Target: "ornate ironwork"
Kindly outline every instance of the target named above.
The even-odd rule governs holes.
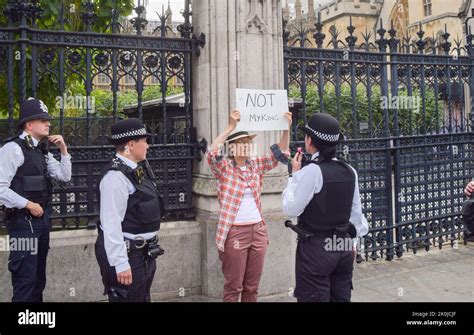
[[[158,184],[171,218],[183,219],[193,217],[192,194],[192,166],[200,147],[193,133],[191,87],[191,57],[205,45],[205,35],[194,36],[190,19],[191,13],[189,0],[183,0],[185,21],[180,29],[181,37],[156,36],[147,32],[143,5],[135,8],[136,17],[131,20],[132,32],[125,33],[115,0],[111,13],[107,33],[94,31],[98,16],[97,9],[91,0],[84,1],[74,14],[68,13],[61,1],[57,5],[58,18],[53,27],[37,28],[35,21],[43,11],[38,1],[12,0],[2,10],[9,21],[8,27],[0,27],[0,69],[6,69],[0,75],[7,85],[7,119],[0,119],[0,141],[13,136],[16,130],[15,111],[19,102],[32,95],[44,99],[42,87],[45,83],[54,83],[53,88],[63,104],[50,101],[50,110],[53,115],[52,132],[63,134],[69,146],[73,161],[73,180],[65,185],[57,184],[55,190],[53,219],[63,228],[93,225],[98,213],[95,191],[101,165],[111,158],[113,150],[109,145],[107,139],[111,124],[120,117],[119,98],[125,81],[132,84],[127,87],[137,95],[136,115],[143,120],[151,132],[155,134],[150,147],[149,157],[158,179]],[[77,111],[75,117],[68,116],[68,82],[72,79],[83,86],[84,98],[91,99],[99,76],[111,92],[111,102],[108,110],[97,111],[87,103]],[[143,98],[145,86],[150,80],[160,88],[161,98],[154,111],[145,113]],[[182,87],[183,98],[179,110],[170,108],[166,97],[171,85]]]
[[[369,222],[370,230],[364,241],[363,255],[368,259],[401,257],[406,251],[428,250],[432,246],[454,245],[465,235],[459,214],[463,200],[463,187],[471,179],[474,157],[472,126],[474,115],[465,103],[468,94],[474,102],[474,58],[473,37],[469,31],[466,46],[458,39],[451,43],[447,30],[437,39],[426,37],[421,25],[415,38],[399,35],[392,25],[387,32],[381,21],[376,32],[358,33],[350,20],[345,39],[337,29],[329,30],[331,40],[324,49],[323,24],[318,20],[312,43],[316,48],[309,48],[306,43],[295,43],[307,39],[309,34],[303,31],[301,35],[284,33],[284,78],[296,120],[292,134],[292,147],[302,146],[303,137],[296,129],[313,113],[322,111],[339,118],[343,131],[350,138],[339,145],[338,156],[357,168],[364,212]],[[401,102],[413,103],[409,106],[400,105]],[[362,36],[360,43],[356,36]]]

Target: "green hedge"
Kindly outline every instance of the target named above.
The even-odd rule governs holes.
[[[361,84],[356,87],[355,94],[355,100],[353,100],[351,86],[347,84],[343,84],[340,88],[340,93],[337,97],[336,90],[333,85],[328,85],[324,87],[323,100],[324,112],[332,115],[338,118],[341,124],[342,131],[350,137],[354,135],[354,119],[352,107],[355,102],[357,136],[361,135],[361,128],[369,124],[370,112],[372,115],[372,134],[366,134],[370,136],[378,135],[382,132],[384,128],[381,90],[379,86],[375,86],[371,87],[370,98],[369,102],[369,93],[365,86]],[[419,110],[404,108],[398,108],[398,123],[401,134],[420,133],[423,128],[423,102],[422,95],[419,89],[414,89],[411,95],[414,99],[418,99],[419,103]],[[435,93],[432,88],[425,88],[425,97],[426,133],[436,129],[437,124],[440,128],[443,124],[443,110],[444,102],[439,99],[436,105]],[[307,86],[306,101],[306,115],[308,119],[313,113],[320,111],[320,98],[316,84]],[[289,97],[298,98],[302,98],[299,88],[295,86],[290,86],[289,91]],[[394,122],[393,118],[395,110],[389,108],[389,121],[390,129],[393,130]],[[399,88],[398,97],[408,97],[408,93],[406,88]],[[302,123],[302,119],[298,122]]]

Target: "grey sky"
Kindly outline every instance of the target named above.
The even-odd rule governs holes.
[[[168,5],[168,0],[148,0],[148,5],[146,6],[147,12],[147,20],[158,20],[157,12],[161,14],[162,10],[162,5],[166,9]],[[184,0],[170,0],[170,4],[173,14],[173,21],[182,21],[184,20],[180,13],[180,12],[184,7]],[[331,1],[327,0],[315,0],[315,9],[318,9],[319,4],[323,4]],[[307,12],[307,6],[308,0],[302,0],[303,11]],[[282,5],[284,5],[286,1],[290,4],[294,4],[296,0],[282,0]],[[142,5],[146,0],[141,0]],[[135,0],[136,4],[139,0]]]
[[[319,5],[321,4],[321,5],[332,1],[330,0],[315,0],[314,3],[315,9],[317,10]],[[307,11],[308,1],[309,0],[301,0],[303,10],[306,12]],[[295,2],[295,0],[282,0],[282,5],[284,5],[286,1],[289,4],[294,4]]]
[[[162,9],[163,4],[165,11],[168,5],[168,0],[149,0],[148,5],[146,8],[147,12],[147,20],[158,20],[158,16],[156,13],[157,11],[161,15]],[[184,9],[184,0],[170,0],[170,4],[173,15],[173,21],[182,21],[184,20],[180,12],[180,11]]]

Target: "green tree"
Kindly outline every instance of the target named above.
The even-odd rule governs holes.
[[[84,8],[81,4],[84,0],[64,0],[61,2],[50,0],[39,0],[40,7],[43,9],[42,17],[36,21],[39,28],[44,29],[57,30],[61,28],[59,23],[60,13],[61,13],[60,4],[63,3],[65,23],[64,31],[85,31],[86,28],[81,18],[81,13],[84,12]],[[113,7],[117,8],[119,20],[123,19],[131,14],[134,6],[134,0],[124,0],[120,1],[112,0],[92,0],[97,18],[91,29],[96,32],[111,32],[112,11]],[[45,71],[38,79],[38,85],[37,96],[43,100],[50,107],[52,115],[57,115],[58,111],[56,107],[57,99],[59,92],[59,82],[56,76]],[[72,75],[65,78],[65,91],[69,96],[84,95],[85,93],[83,81],[78,75]],[[15,57],[13,70],[14,74],[14,83],[13,92],[15,104],[14,116],[18,114],[18,107],[19,93],[18,89],[19,77],[19,61]],[[8,114],[8,90],[4,89],[0,91],[0,117],[6,117]],[[0,75],[0,87],[7,87],[7,79],[6,72]],[[26,95],[30,94],[29,89],[30,85],[29,80],[31,77],[31,68],[29,65],[26,70],[27,84],[28,90]],[[7,66],[7,56],[6,49],[0,50],[0,55],[3,59],[5,66]],[[0,16],[0,26],[5,27],[8,19],[4,16]],[[8,0],[0,0],[0,10],[4,10],[7,6]],[[27,58],[31,61],[31,49],[27,49]],[[68,116],[74,116],[74,110],[67,112]],[[52,66],[58,63],[53,62]],[[19,50],[15,47],[15,51]]]
[[[148,101],[161,98],[162,97],[161,90],[161,86],[159,85],[150,85],[144,89],[143,96],[143,101]],[[183,93],[184,91],[182,86],[173,86],[169,85],[166,92],[166,96],[177,95],[175,94]]]
[[[380,86],[370,86],[370,94],[365,85],[360,84],[355,87],[355,99],[353,99],[351,86],[347,84],[342,84],[338,93],[333,85],[328,85],[324,87],[322,100],[324,108],[323,112],[333,115],[340,121],[342,130],[347,136],[368,137],[380,136],[384,128],[384,113]],[[424,94],[425,118],[423,118],[423,96],[417,87],[411,92],[412,101],[419,102],[419,108],[405,108],[406,106],[397,109],[399,130],[402,135],[418,134],[422,132],[424,127],[425,132],[435,131],[443,125],[443,112],[444,102],[436,98],[434,90],[430,87],[426,87]],[[320,99],[316,85],[308,85],[306,92],[306,117],[308,118],[314,113],[320,111]],[[289,97],[302,98],[300,90],[297,86],[289,86]],[[389,109],[389,127],[393,134],[395,109]],[[408,97],[408,89],[401,87],[398,93],[398,97]],[[298,120],[300,125],[304,120]],[[352,110],[354,105],[355,115]]]
[[[94,98],[95,104],[95,114],[101,116],[107,116],[112,114],[113,108],[113,92],[106,90],[95,90],[91,93]],[[137,92],[134,90],[117,91],[117,111],[119,116],[124,116],[122,114],[125,107],[136,104],[138,96]],[[142,95],[142,101],[144,102],[162,98],[160,85],[152,85],[146,87]],[[166,96],[178,94],[183,92],[183,88],[180,86],[169,86],[167,89]]]

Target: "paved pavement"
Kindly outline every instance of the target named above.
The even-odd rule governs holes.
[[[432,248],[429,252],[419,250],[416,255],[407,252],[402,258],[395,259],[390,262],[382,260],[364,262],[356,265],[353,282],[354,288],[352,302],[474,302],[474,242],[467,246],[461,245],[456,249],[446,246],[441,250]],[[294,298],[286,294],[259,298],[259,302],[295,302]],[[221,300],[198,296],[194,296],[170,301],[197,302],[216,302]]]

